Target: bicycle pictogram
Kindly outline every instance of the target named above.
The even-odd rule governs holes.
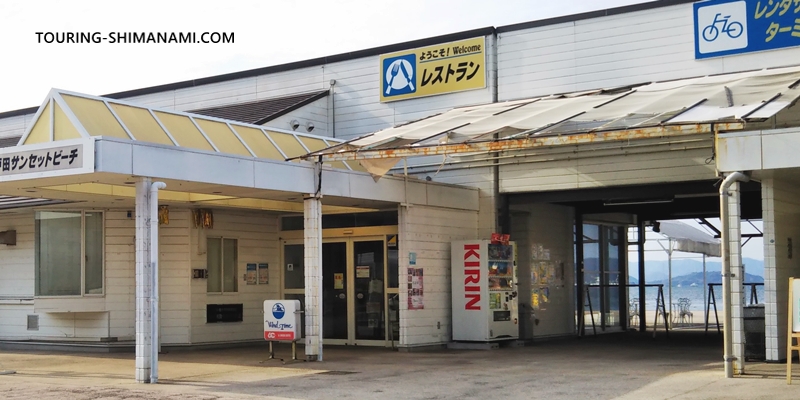
[[[722,17],[722,13],[717,13],[714,18],[713,22],[702,30],[703,39],[708,42],[712,42],[718,38],[720,32],[727,34],[731,39],[735,39],[742,35],[744,31],[743,25],[739,22],[729,20],[731,16],[729,15]],[[721,28],[717,26],[721,24]]]

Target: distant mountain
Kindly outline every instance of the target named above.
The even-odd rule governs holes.
[[[656,281],[664,281],[668,279],[669,264],[667,260],[649,260],[645,262],[646,283],[656,283]],[[703,265],[702,261],[691,259],[673,259],[672,264],[673,281],[676,276],[688,275],[694,273],[698,273],[702,283],[702,277]],[[763,281],[764,271],[763,261],[749,258],[744,258],[745,272],[750,275],[758,277]],[[706,269],[709,277],[717,276],[713,279],[719,280],[721,265],[720,261],[708,261],[706,264]],[[638,263],[634,260],[629,261],[629,277],[638,279]]]
[[[693,285],[698,286],[703,286],[703,276],[702,272],[695,272],[689,274],[673,276],[672,281],[672,285],[676,287],[680,285],[682,287],[688,287]],[[718,272],[708,272],[706,275],[706,283],[721,283],[721,274]],[[763,283],[764,281],[763,277],[747,273],[745,273],[745,283]],[[650,283],[669,285],[669,279],[663,279],[661,280],[647,282]]]

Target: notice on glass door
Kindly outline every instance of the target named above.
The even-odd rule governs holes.
[[[423,288],[423,268],[408,268],[408,310],[419,310],[424,308],[423,295],[424,297]]]
[[[342,273],[334,273],[334,290],[339,290],[344,289],[344,274]]]

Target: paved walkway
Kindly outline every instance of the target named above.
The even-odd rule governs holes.
[[[137,384],[133,381],[134,363],[132,354],[20,353],[0,352],[0,370],[16,370],[17,374],[0,376],[0,399],[72,399],[85,400],[140,399],[180,399],[203,400],[260,398],[265,399],[492,399],[616,399],[797,399],[800,395],[800,365],[795,365],[795,382],[791,387],[785,384],[785,364],[748,364],[748,375],[730,380],[723,378],[719,339],[714,334],[709,337],[672,335],[670,339],[631,334],[538,343],[534,346],[486,351],[441,351],[418,353],[392,352],[386,349],[334,347],[326,348],[325,361],[320,363],[299,363],[284,365],[278,361],[261,362],[267,357],[266,348],[185,351],[163,354],[160,358],[160,385]],[[278,356],[288,356],[289,348],[280,348]]]

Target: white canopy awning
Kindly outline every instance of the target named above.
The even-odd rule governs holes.
[[[457,108],[416,121],[386,129],[303,156],[307,159],[322,157],[323,161],[374,160],[363,164],[374,173],[391,168],[393,163],[374,159],[392,159],[420,155],[448,155],[520,150],[538,147],[718,132],[743,129],[746,123],[764,121],[794,103],[800,96],[800,67],[788,67],[651,83],[635,86],[541,97]],[[376,168],[371,169],[369,163],[374,163]]]
[[[672,250],[690,253],[704,254],[711,257],[721,257],[720,241],[712,236],[702,231],[680,221],[659,221],[660,229],[660,233],[674,243]]]

